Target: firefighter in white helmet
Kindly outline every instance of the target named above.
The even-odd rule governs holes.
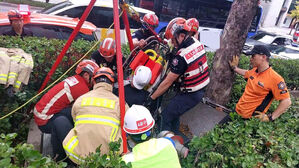
[[[174,146],[174,141],[169,138],[152,138],[152,129],[154,126],[155,122],[153,118],[148,109],[143,106],[139,105],[133,105],[126,113],[124,119],[124,125],[123,130],[127,133],[129,142],[131,140],[130,146],[133,147],[132,152],[127,154],[123,156],[123,159],[126,163],[131,162],[133,168],[163,168],[167,167],[176,168],[181,168],[179,161],[178,155]]]
[[[149,96],[149,92],[143,89],[149,84],[149,83],[151,79],[152,75],[151,69],[145,66],[138,66],[135,71],[133,77],[132,76],[133,79],[126,83],[125,87],[124,85],[125,95],[125,100],[128,105],[131,106],[134,104],[141,105],[145,102],[147,97]],[[118,94],[118,88],[114,90],[114,92],[117,96]]]

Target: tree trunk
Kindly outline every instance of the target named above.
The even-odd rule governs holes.
[[[229,102],[231,90],[234,78],[234,72],[230,68],[228,61],[232,59],[233,55],[240,55],[241,51],[246,39],[248,31],[254,16],[256,12],[259,0],[234,0],[225,26],[220,41],[220,49],[217,50],[214,57],[212,70],[210,76],[211,81],[207,89],[206,93],[206,97],[218,104],[225,105]]]

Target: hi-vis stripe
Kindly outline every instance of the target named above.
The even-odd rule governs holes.
[[[112,127],[112,131],[110,135],[110,141],[114,141],[119,128],[120,122],[120,121],[111,117],[99,115],[80,115],[76,117],[75,126],[79,124],[95,124],[111,126]]]
[[[14,72],[10,72],[8,76],[8,79],[15,78],[16,78],[18,74]]]
[[[23,58],[22,58],[20,62],[21,63],[22,63],[32,68],[33,66],[33,62],[29,60],[27,60]]]
[[[115,105],[115,101],[113,100],[101,98],[91,97],[86,97],[88,98],[83,98],[82,103],[81,101],[81,106],[92,106],[103,107],[107,108],[114,109]]]
[[[76,146],[77,146],[79,141],[78,140],[77,136],[73,136],[67,143],[67,144],[63,146],[66,152],[69,156],[72,159],[78,163],[81,161],[82,162],[83,160],[73,151]]]
[[[18,89],[18,87],[19,89],[21,85],[21,81],[16,81],[15,85],[13,86]]]
[[[39,118],[43,120],[47,120],[51,118],[54,115],[49,115],[48,117],[47,113],[49,110],[57,100],[61,98],[65,93],[70,103],[74,100],[70,90],[69,84],[68,86],[67,82],[64,82],[64,88],[57,93],[47,104],[44,108],[40,114],[35,108],[34,110],[34,114]]]
[[[3,80],[1,81],[7,82],[7,76],[9,75],[5,74],[0,74],[0,80]]]
[[[11,57],[10,56],[11,60],[17,61],[15,62],[20,62],[20,61],[22,57],[23,56],[17,55]]]

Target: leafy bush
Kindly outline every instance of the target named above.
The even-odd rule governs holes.
[[[30,37],[25,37],[23,40],[18,37],[0,36],[0,47],[9,48],[21,48],[26,52],[32,54],[34,62],[34,68],[29,81],[28,85],[23,87],[21,91],[17,93],[14,97],[10,98],[7,96],[6,91],[3,85],[0,85],[0,117],[8,113],[18,107],[24,103],[36,94],[46,76],[66,42],[65,40],[49,39],[44,38]],[[5,119],[0,121],[0,132],[5,134],[15,132],[19,135],[15,141],[23,141],[27,138],[28,126],[29,120],[33,117],[28,110],[30,106],[30,104],[17,112],[13,115]],[[83,40],[78,40],[73,42],[71,47],[70,47],[61,63],[52,77],[48,84],[54,81],[60,76],[73,64],[87,52],[95,43]],[[35,102],[38,100],[37,98]]]
[[[12,141],[16,138],[17,134],[15,133],[5,135],[3,134],[0,135],[0,167],[10,168],[23,167],[30,167],[51,168],[59,168],[66,167],[66,163],[63,162],[59,163],[54,162],[53,160],[47,157],[43,157],[38,151],[34,150],[33,145],[27,144],[17,144],[16,146],[12,146],[13,142]]]
[[[39,152],[33,149],[33,145],[29,144],[24,144],[22,143],[15,146],[11,145],[14,143],[12,141],[16,138],[17,134],[16,133],[12,133],[7,135],[3,134],[0,135],[0,167],[10,168],[23,167],[27,167],[50,168],[62,168],[67,166],[67,163],[63,162],[54,162],[51,158],[47,157],[43,157]],[[84,161],[79,167],[85,168],[89,167],[104,168],[130,168],[131,164],[127,165],[124,161],[121,160],[121,156],[119,152],[120,145],[121,139],[117,142],[113,142],[109,144],[110,153],[108,154],[101,155],[100,150],[100,146],[96,151],[96,152],[87,157]]]
[[[218,126],[204,136],[200,138],[197,137],[193,138],[189,145],[190,152],[187,158],[181,160],[182,166],[186,168],[201,167],[279,167],[294,167],[299,166],[299,124],[298,111],[294,108],[292,108],[273,122],[261,122],[257,119],[243,120],[235,113],[231,115],[234,121],[222,126]]]

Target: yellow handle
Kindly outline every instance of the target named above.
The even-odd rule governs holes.
[[[154,56],[149,56],[149,60],[150,59],[154,61],[156,60],[157,54],[154,50],[150,49],[149,49],[144,52],[145,54],[152,53],[153,55]]]

